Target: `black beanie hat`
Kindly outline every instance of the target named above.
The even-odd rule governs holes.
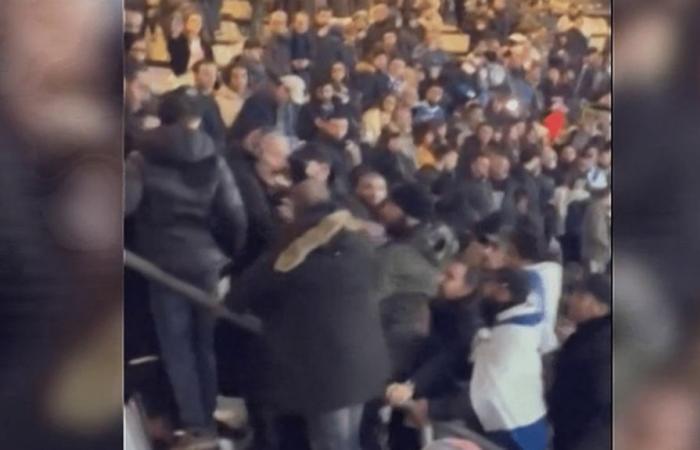
[[[612,301],[612,286],[609,277],[603,274],[593,274],[589,276],[578,285],[574,287],[574,291],[589,293],[595,297],[598,301],[607,305],[611,305]]]

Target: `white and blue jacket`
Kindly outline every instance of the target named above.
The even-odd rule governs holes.
[[[543,450],[547,448],[548,439],[541,356],[540,352],[541,338],[542,308],[535,304],[525,303],[499,313],[493,327],[480,330],[474,341],[471,358],[474,365],[470,387],[470,399],[479,421],[490,439],[510,450]]]

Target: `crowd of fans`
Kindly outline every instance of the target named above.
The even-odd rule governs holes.
[[[228,309],[260,318],[264,328],[259,336],[219,323],[208,312],[195,308],[183,294],[127,273],[127,333],[149,326],[130,313],[129,296],[141,304],[148,297],[160,355],[174,399],[177,422],[186,432],[177,445],[215,449],[217,394],[244,397],[255,449],[421,449],[427,426],[454,421],[480,439],[437,441],[430,448],[487,448],[481,437],[505,449],[610,449],[611,393],[610,181],[611,153],[609,122],[604,113],[610,106],[610,49],[595,46],[584,28],[585,16],[575,1],[561,16],[545,1],[438,2],[401,0],[351,6],[279,1],[269,13],[263,35],[247,37],[242,52],[222,68],[214,61],[211,45],[218,22],[216,2],[161,2],[160,18],[166,32],[171,69],[180,87],[156,97],[147,81],[146,21],[125,34],[126,246],[175,276],[207,292],[224,291]],[[454,55],[441,49],[444,22],[454,23],[470,40],[468,55]],[[163,385],[146,388],[142,379],[134,389],[143,395],[151,416],[163,415]]]

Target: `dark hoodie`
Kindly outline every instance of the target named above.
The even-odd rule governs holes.
[[[136,216],[137,250],[145,257],[164,269],[180,275],[196,275],[220,270],[226,260],[226,256],[235,256],[241,249],[246,238],[247,219],[239,191],[231,171],[222,157],[217,154],[214,143],[208,135],[198,130],[191,130],[179,124],[160,127],[143,135],[139,147],[144,157],[141,172],[142,193]],[[215,230],[226,230],[217,236],[223,244],[216,243]]]

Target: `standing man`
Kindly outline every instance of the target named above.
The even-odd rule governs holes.
[[[223,121],[217,104],[215,100],[215,87],[218,80],[218,68],[215,62],[207,59],[197,62],[193,67],[195,86],[200,93],[202,105],[202,130],[208,134],[213,140],[219,151],[222,151],[225,144],[226,136],[226,127]]]
[[[376,269],[371,242],[359,232],[361,226],[347,210],[336,210],[324,181],[307,179],[293,188],[291,195],[294,220],[282,241],[243,276],[227,301],[231,307],[249,310],[262,319],[265,330],[258,356],[261,361],[259,374],[260,394],[276,416],[290,414],[303,417],[307,425],[312,450],[355,450],[359,448],[359,426],[364,403],[380,394],[388,375],[388,357],[380,326],[378,306],[373,296]]]
[[[209,136],[199,129],[201,120],[200,104],[197,92],[190,88],[181,88],[166,96],[161,106],[162,126],[146,133],[136,146],[141,152],[134,152],[127,163],[133,174],[129,209],[135,209],[136,247],[141,254],[164,270],[207,292],[215,292],[219,272],[229,257],[236,257],[245,243],[247,220],[240,194],[231,172]],[[207,312],[198,309],[179,293],[155,283],[150,286],[151,307],[164,364],[172,385],[181,420],[187,432],[185,442],[202,444],[202,448],[216,448],[216,425],[213,417],[217,393],[217,381],[213,343],[214,318]],[[209,226],[213,218],[227,233],[232,248],[220,249]]]
[[[582,283],[576,286],[567,304],[567,316],[577,327],[576,332],[568,338],[556,360],[553,385],[548,397],[551,418],[554,431],[554,450],[564,450],[583,448],[609,448],[611,440],[610,433],[612,402],[612,366],[612,318],[611,314],[612,290],[609,278],[603,275],[592,275]]]

